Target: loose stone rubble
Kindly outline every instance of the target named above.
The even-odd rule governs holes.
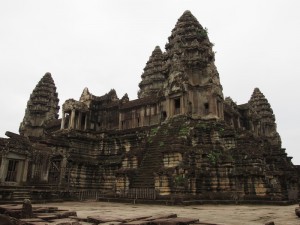
[[[19,205],[0,205],[0,225],[10,225],[10,223],[16,225],[83,225],[94,225],[98,224],[103,225],[166,225],[186,225],[190,224],[201,225],[212,225],[214,224],[200,222],[198,219],[179,217],[175,214],[159,214],[151,216],[143,216],[131,218],[118,218],[113,216],[109,217],[97,216],[82,218],[77,217],[76,212],[72,211],[68,211],[60,210],[55,207],[33,207],[33,213],[31,217],[26,217],[26,218],[22,216],[22,207]]]
[[[281,140],[276,128],[275,117],[270,104],[259,88],[255,88],[247,104],[238,104],[229,97],[224,98],[218,72],[214,62],[215,58],[212,44],[209,39],[207,29],[202,27],[190,11],[186,11],[178,20],[168,39],[164,53],[158,45],[152,53],[144,69],[139,86],[138,99],[130,100],[126,93],[120,100],[114,88],[102,96],[95,96],[85,87],[79,100],[69,99],[62,106],[62,118],[58,120],[59,100],[54,81],[50,73],[46,73],[34,89],[27,104],[24,118],[20,125],[20,134],[6,132],[7,138],[0,138],[0,184],[1,191],[0,200],[4,202],[21,201],[26,198],[36,201],[44,201],[68,199],[82,200],[88,198],[111,200],[155,201],[167,204],[182,204],[201,203],[213,201],[222,202],[277,202],[288,203],[298,200],[298,167],[292,164],[291,159],[281,145]]]

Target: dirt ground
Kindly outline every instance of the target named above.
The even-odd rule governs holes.
[[[259,205],[204,205],[182,206],[147,205],[139,204],[133,205],[135,204],[116,203],[104,202],[84,201],[82,202],[68,202],[56,203],[36,204],[39,206],[55,206],[60,208],[58,209],[65,209],[75,211],[77,212],[78,217],[96,216],[97,215],[124,218],[130,218],[140,216],[144,216],[165,213],[176,213],[178,216],[183,217],[197,218],[202,222],[207,222],[228,225],[262,225],[270,221],[274,221],[276,225],[300,225],[300,219],[295,214],[295,209],[299,205],[281,206]]]

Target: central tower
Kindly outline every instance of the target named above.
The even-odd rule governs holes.
[[[215,59],[212,48],[213,44],[209,40],[207,33],[207,29],[204,29],[190,11],[185,11],[178,20],[165,47],[166,52],[160,53],[158,47],[152,54],[149,61],[153,62],[153,57],[158,59],[154,62],[160,63],[156,69],[156,74],[160,74],[160,79],[161,85],[155,85],[157,94],[163,96],[165,99],[164,109],[168,118],[181,114],[189,115],[195,118],[204,118],[224,119],[223,104],[224,99],[217,69],[214,63]],[[157,79],[151,79],[143,73],[140,85],[139,98],[149,96],[154,93],[147,90],[150,86],[154,86],[151,82],[157,82]],[[162,88],[158,92],[158,87]]]

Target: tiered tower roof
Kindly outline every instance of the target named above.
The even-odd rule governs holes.
[[[281,139],[279,134],[277,131],[277,126],[275,120],[275,116],[271,107],[271,106],[268,101],[263,94],[259,89],[260,88],[255,88],[251,98],[248,103],[250,106],[257,114],[260,118],[261,128],[261,134],[267,137],[269,137],[272,144],[281,144]]]
[[[272,110],[271,106],[268,101],[265,97],[263,93],[258,89],[260,88],[255,88],[252,95],[250,101],[249,99],[249,103],[253,110],[261,117],[263,122],[271,123],[275,123],[275,117]]]
[[[144,69],[144,73],[141,76],[142,80],[139,84],[140,90],[138,94],[139,99],[140,98],[156,95],[159,90],[163,87],[163,84],[165,80],[165,76],[162,72],[163,56],[163,54],[159,46],[156,46],[148,60]]]
[[[194,67],[196,66],[202,68],[207,66],[207,64],[214,61],[214,53],[212,50],[212,45],[209,40],[207,33],[207,29],[204,29],[198,21],[192,14],[191,12],[187,10],[183,14],[178,20],[173,30],[171,35],[168,39],[169,43],[166,44],[167,55],[169,59],[176,60],[180,59],[185,66],[190,67]]]
[[[59,102],[58,95],[56,91],[56,87],[53,79],[50,73],[46,73],[38,83],[34,89],[27,104],[27,109],[26,107],[25,115],[23,121],[20,126],[20,133],[26,136],[39,136],[41,135],[40,131],[36,133],[28,130],[33,129],[38,127],[40,128],[44,126],[47,122],[58,118],[58,114],[59,108],[58,104]]]
[[[210,93],[223,99],[222,87],[220,83],[219,75],[216,67],[214,63],[215,59],[213,49],[212,51],[213,44],[209,41],[207,29],[202,27],[198,20],[193,16],[191,12],[187,10],[183,14],[178,20],[165,47],[167,52],[164,55],[164,61],[163,70],[168,80],[167,81],[165,86],[165,95],[170,95],[173,93],[177,93],[181,91],[186,91],[186,87],[189,86],[200,87],[200,88],[209,86],[211,90]]]

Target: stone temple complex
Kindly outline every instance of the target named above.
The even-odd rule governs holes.
[[[255,88],[247,103],[239,105],[229,97],[224,98],[212,46],[206,31],[189,11],[185,11],[178,20],[169,37],[164,52],[156,45],[142,73],[137,100],[129,100],[127,93],[120,99],[113,88],[102,96],[95,96],[85,87],[79,100],[70,99],[64,102],[61,108],[63,117],[59,119],[59,100],[54,81],[50,73],[46,73],[34,89],[29,99],[23,120],[20,125],[20,134],[6,132],[7,138],[0,138],[0,201],[13,200],[25,196],[32,199],[78,197],[78,193],[96,193],[97,198],[167,200],[179,198],[188,201],[214,200],[251,201],[294,201],[298,199],[298,167],[293,164],[281,144],[281,140],[276,128],[275,117],[268,101],[259,89]]]

